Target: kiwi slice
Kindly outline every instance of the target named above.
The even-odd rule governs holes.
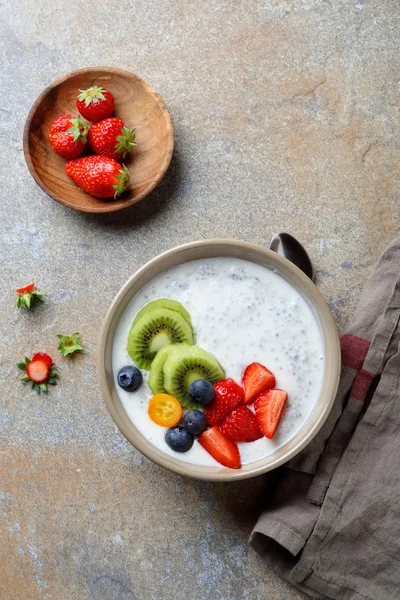
[[[185,342],[191,345],[194,341],[192,327],[187,322],[178,312],[163,308],[143,314],[136,323],[134,322],[129,333],[127,350],[130,356],[139,368],[149,370],[154,359],[158,351],[168,344],[180,343]]]
[[[174,351],[168,355],[163,367],[164,379],[163,384],[166,391],[179,400],[183,407],[187,409],[196,408],[201,408],[201,406],[191,400],[188,391],[190,384],[197,379],[205,379],[209,381],[213,384],[225,378],[225,372],[214,356],[210,353],[195,345],[181,345],[175,347]]]
[[[180,302],[164,298],[162,298],[150,302],[143,307],[137,314],[133,322],[134,325],[144,314],[150,311],[155,310],[162,308],[175,311],[179,313],[187,322],[191,326],[191,319],[190,315]]]
[[[149,377],[148,382],[149,386],[153,393],[153,394],[164,393],[165,391],[163,382],[164,382],[163,366],[166,360],[174,350],[174,349],[179,348],[182,344],[167,344],[157,353],[151,365]]]

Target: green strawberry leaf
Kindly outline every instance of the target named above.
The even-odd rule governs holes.
[[[118,195],[122,194],[128,187],[130,182],[130,178],[128,168],[124,165],[123,164],[122,168],[116,178],[118,182],[119,183],[113,186],[115,190],[114,199],[116,199]]]
[[[68,335],[56,334],[60,342],[57,348],[64,357],[77,351],[83,351],[82,341],[79,336],[81,335],[77,332],[69,336]]]
[[[74,142],[82,141],[83,144],[86,144],[88,131],[89,129],[88,125],[84,124],[80,116],[79,115],[75,118],[70,119],[70,122],[73,126],[66,131],[72,135],[73,135]]]
[[[119,144],[116,144],[115,151],[117,153],[123,153],[121,157],[125,158],[128,152],[131,152],[136,143],[134,142],[135,138],[135,129],[130,130],[124,127],[120,130],[122,135],[115,137]]]
[[[97,86],[93,86],[83,90],[79,90],[80,94],[78,96],[78,101],[84,101],[87,108],[90,103],[97,104],[101,100],[106,101],[106,97],[104,95],[105,89]]]
[[[44,300],[45,293],[34,289],[30,292],[23,292],[17,295],[14,306],[17,308],[21,308],[21,307],[29,309],[34,306],[38,302],[43,302]]]
[[[19,362],[17,363],[16,364],[16,365],[20,370],[25,371],[26,371],[26,366],[27,366],[25,362]]]

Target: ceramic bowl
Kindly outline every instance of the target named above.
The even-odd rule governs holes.
[[[70,73],[52,83],[39,96],[29,112],[25,126],[23,139],[25,159],[32,176],[45,193],[58,202],[68,207],[83,212],[102,213],[120,210],[138,202],[147,196],[160,182],[168,169],[174,148],[174,131],[170,115],[166,106],[160,95],[152,89],[150,85],[139,77],[129,72],[115,68],[97,67],[83,69]],[[49,128],[54,119],[64,114],[77,115],[76,100],[80,90],[94,85],[104,86],[113,94],[115,101],[114,116],[121,118],[129,129],[136,128],[136,146],[124,162],[129,169],[131,185],[127,191],[117,199],[98,199],[88,194],[73,183],[64,172],[66,160],[53,152],[48,137]]]
[[[328,306],[316,286],[299,269],[286,259],[267,249],[245,242],[219,239],[195,242],[174,248],[156,257],[141,268],[126,282],[113,301],[105,317],[100,336],[99,353],[99,369],[101,390],[111,415],[121,432],[140,452],[156,463],[179,474],[202,480],[215,481],[230,481],[252,477],[273,469],[286,462],[293,457],[309,443],[317,433],[327,418],[336,394],[340,373],[340,349],[338,335],[333,318]],[[112,356],[113,342],[117,326],[130,301],[143,286],[158,274],[176,265],[194,260],[228,256],[247,260],[274,270],[287,280],[307,301],[319,323],[324,345],[325,370],[320,393],[311,413],[303,425],[289,441],[275,450],[272,454],[249,464],[245,464],[238,471],[216,466],[216,467],[193,465],[163,452],[146,439],[129,419],[119,398],[114,382],[112,367]]]

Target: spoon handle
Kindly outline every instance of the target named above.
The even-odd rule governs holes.
[[[294,264],[299,268],[312,280],[314,275],[311,259],[303,246],[296,238],[289,234],[284,232],[282,232],[273,236],[269,245],[269,248],[273,251],[282,256]]]

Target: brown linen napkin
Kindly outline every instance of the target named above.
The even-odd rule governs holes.
[[[299,588],[314,598],[346,600],[398,600],[400,596],[400,285],[400,236],[392,242],[380,258],[365,288],[351,326],[341,339],[342,357],[342,371],[340,384],[333,408],[324,426],[314,440],[298,455],[282,467],[277,485],[251,535],[250,542],[266,563]]]

